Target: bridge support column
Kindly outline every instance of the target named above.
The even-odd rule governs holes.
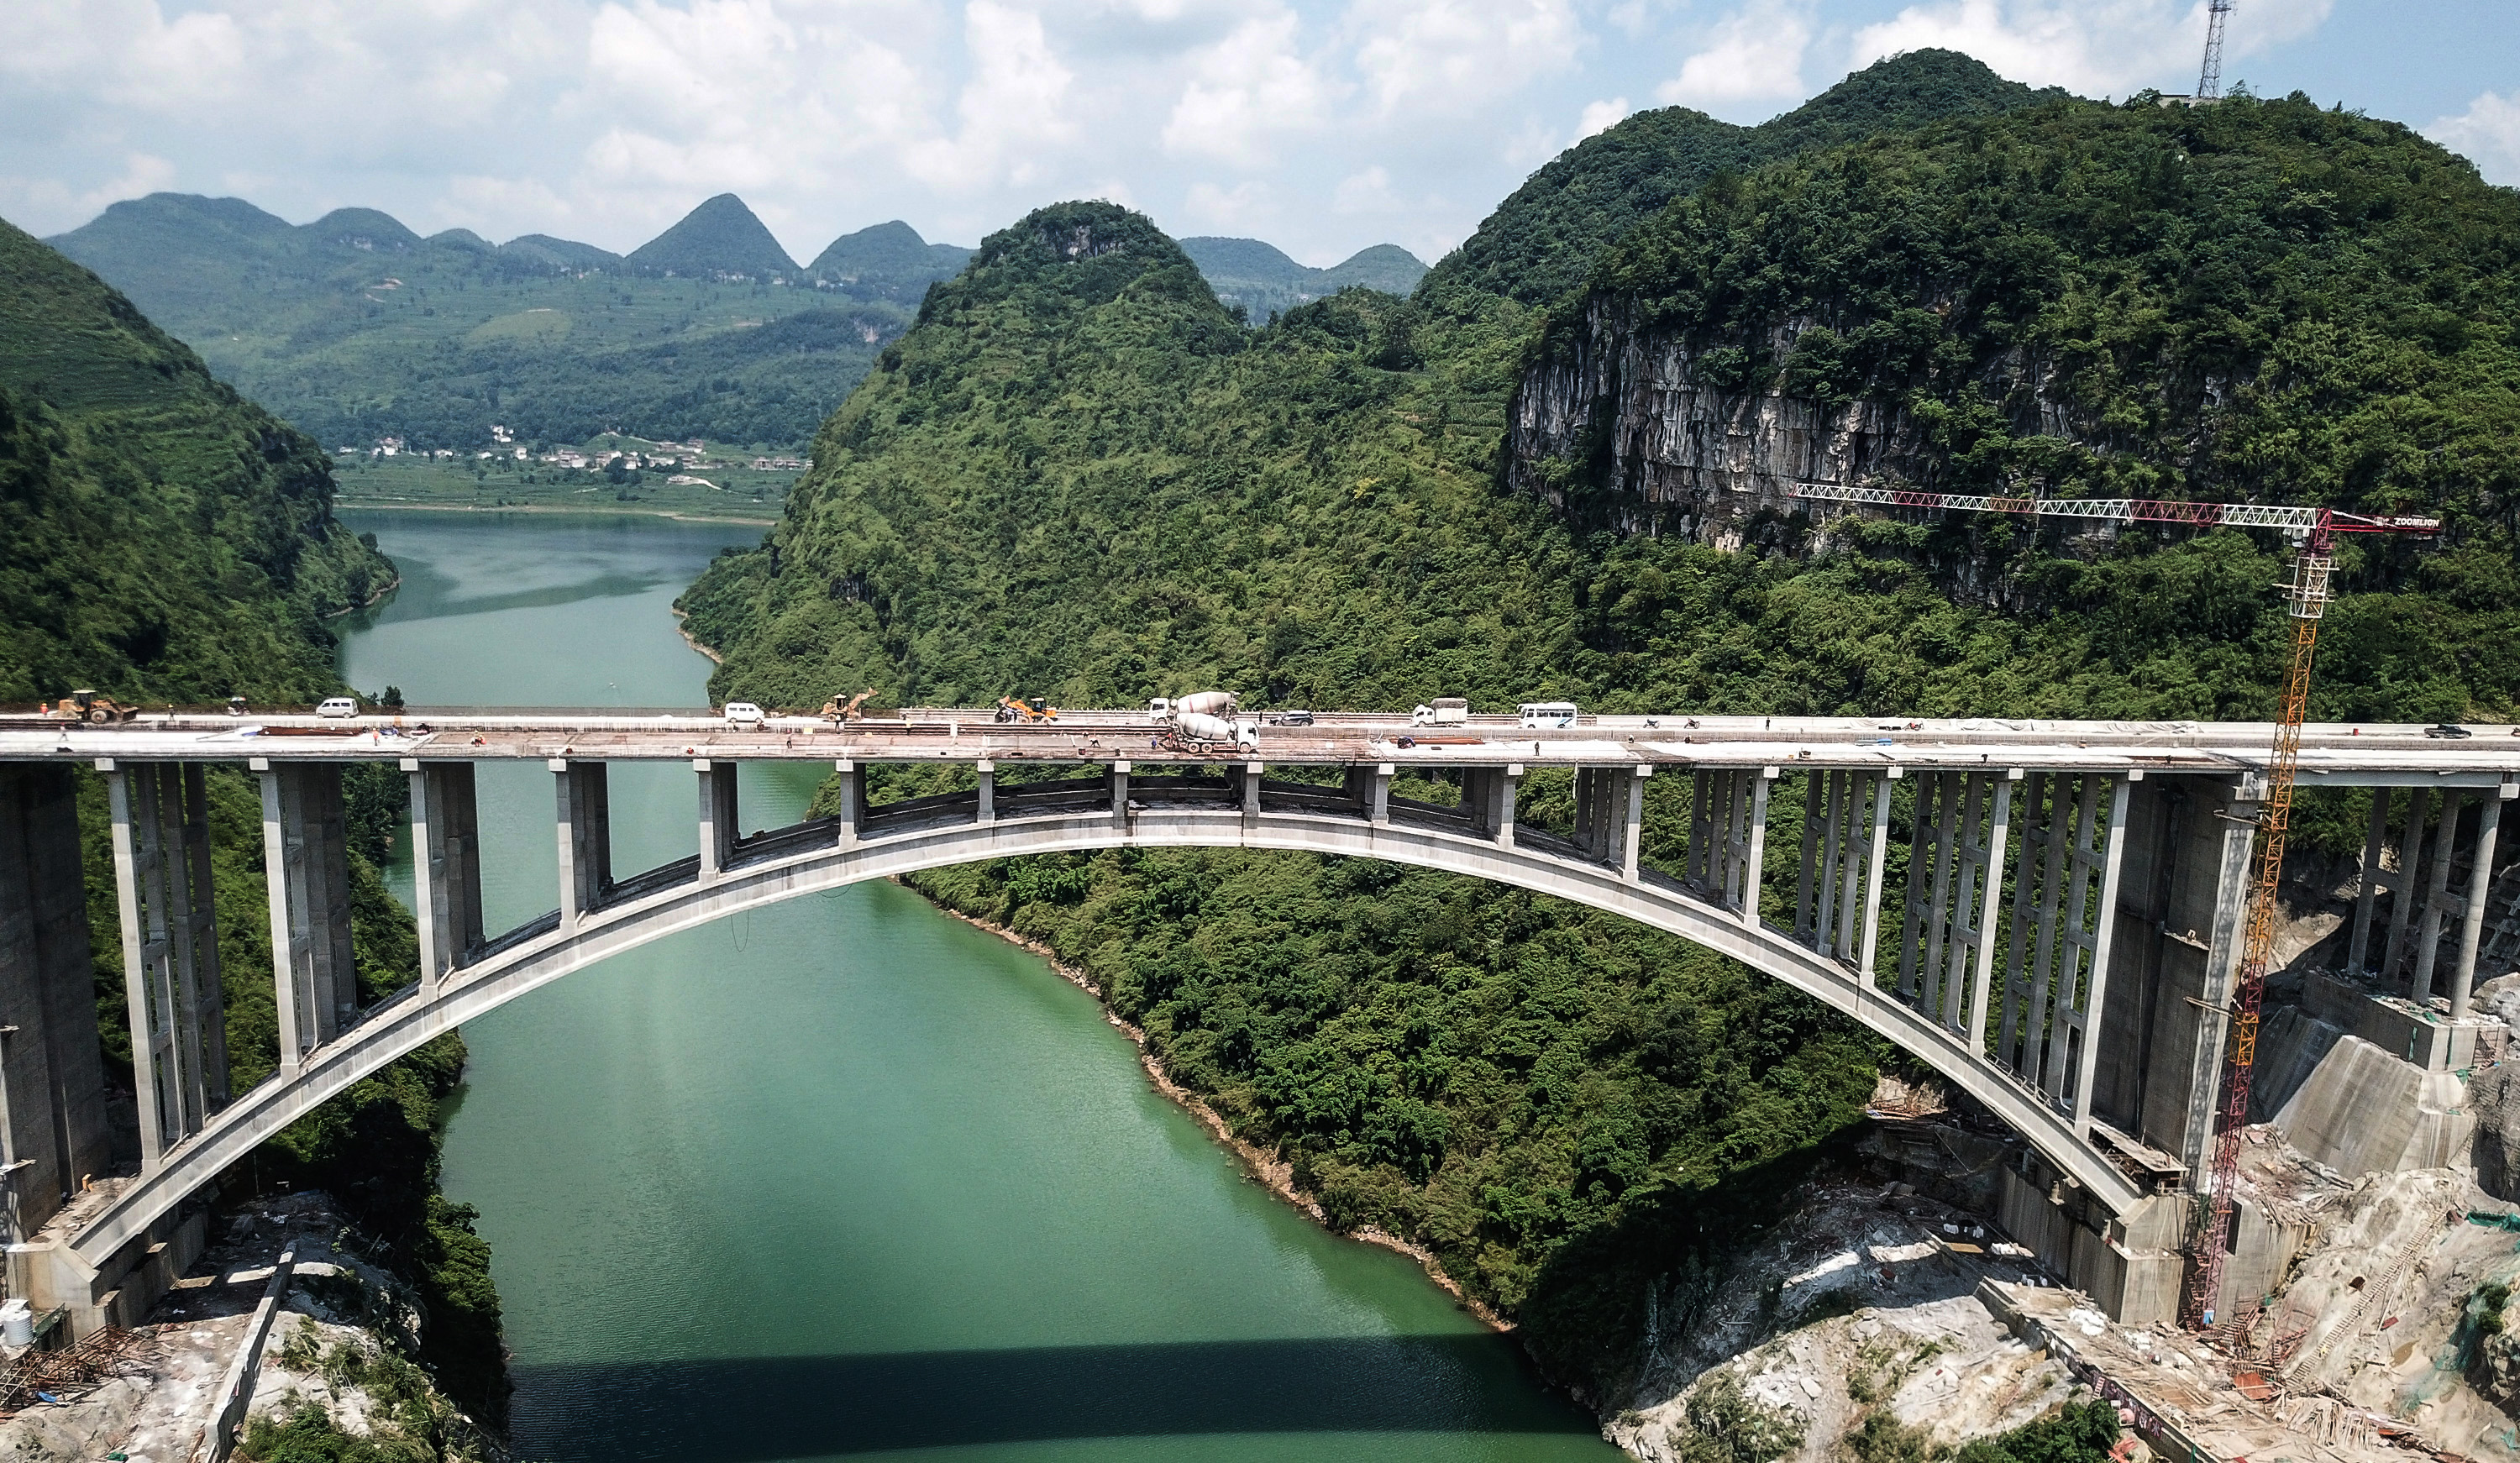
[[[697,759],[692,763],[698,782],[698,877],[702,883],[714,883],[734,862],[741,833],[737,763],[725,760]]]
[[[608,771],[605,763],[552,759],[546,764],[556,776],[557,808],[557,834],[562,929],[566,932],[577,929],[585,915],[601,908],[611,887]]]
[[[1630,883],[1640,882],[1642,875],[1641,860],[1644,782],[1652,774],[1651,764],[1638,764],[1628,781],[1621,853],[1622,875]]]
[[[1876,982],[1878,936],[1892,802],[1892,782],[1901,778],[1904,770],[1893,765],[1872,778],[1872,799],[1868,853],[1863,868],[1865,873],[1860,931],[1848,931],[1854,938],[1843,948],[1860,948],[1859,973],[1862,984],[1868,987]],[[1855,863],[1849,860],[1846,910],[1848,918],[1856,917]]]
[[[837,848],[846,849],[854,847],[859,840],[866,814],[866,776],[864,770],[852,759],[840,759],[835,762],[838,801],[837,821],[838,825]]]
[[[976,821],[984,825],[993,823],[996,820],[995,797],[995,771],[993,761],[984,759],[976,762],[977,783],[977,803]]]
[[[415,875],[415,898],[423,988],[432,996],[450,973],[463,966],[484,942],[473,764],[402,760],[400,766],[409,777]]]
[[[1256,826],[1260,812],[1260,795],[1265,764],[1258,761],[1243,763],[1240,779],[1240,806],[1243,824],[1247,828]]]
[[[198,1130],[226,1096],[223,1013],[216,950],[202,769],[178,763],[117,765],[108,759],[97,764],[107,776],[145,1168],[157,1164],[167,1147]]]
[[[1464,769],[1462,806],[1474,827],[1502,846],[1512,847],[1514,842],[1514,809],[1518,785],[1525,773],[1522,765]]]
[[[2130,796],[2133,784],[2143,776],[2141,770],[2135,769],[2114,779],[2101,863],[2101,880],[2089,957],[2090,965],[2079,1022],[2081,1042],[2072,1110],[2076,1136],[2088,1142],[2093,1122],[2092,1099],[2096,1076],[2102,1058],[2100,1050],[2118,912]]]
[[[2421,860],[2422,831],[2426,825],[2431,789],[2420,786],[2410,789],[2403,832],[2399,844],[2399,866],[2389,886],[2393,893],[2389,925],[2381,962],[2374,972],[2383,983],[2397,979],[2413,924]]]
[[[1109,773],[1111,824],[1114,830],[1125,835],[1129,826],[1129,780],[1132,765],[1127,759],[1113,762]]]
[[[351,940],[345,820],[338,765],[276,763],[253,759],[262,793],[266,872],[272,933],[281,1068],[292,1078],[307,1052],[336,1037],[356,1015],[356,986]]]
[[[0,1241],[19,1243],[33,1234],[88,1177],[106,1170],[110,1151],[73,778],[68,767],[28,764],[0,768]]]
[[[2430,999],[2444,917],[2450,902],[2448,887],[2454,848],[2455,835],[2463,799],[2459,789],[2445,789],[2427,874],[2416,938],[2409,994],[2419,1006]]]
[[[2358,976],[2368,974],[2367,953],[2376,897],[2383,889],[2395,890],[2400,885],[2397,876],[2383,868],[2386,834],[2393,788],[2379,787],[2372,789],[2371,811],[2362,857],[2346,965],[2347,974]]]
[[[2472,999],[2475,971],[2491,889],[2503,800],[2520,791],[2520,784],[2506,782],[2481,802],[2477,842],[2464,900],[2460,940],[2451,983],[2450,1013],[2453,1021],[2468,1014]]]

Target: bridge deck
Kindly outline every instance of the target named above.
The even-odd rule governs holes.
[[[704,713],[594,708],[524,712],[471,708],[413,708],[398,716],[327,721],[308,716],[151,715],[106,727],[0,714],[0,761],[267,759],[292,761],[452,760],[857,760],[879,763],[986,759],[1148,766],[1230,763],[1243,758],[1285,765],[1385,764],[1433,767],[1508,762],[1539,766],[1666,765],[1958,769],[1999,765],[2032,770],[2237,772],[2263,767],[2274,729],[2263,723],[1597,716],[1564,730],[1523,730],[1508,716],[1475,717],[1467,726],[1413,727],[1403,714],[1321,714],[1310,727],[1261,726],[1253,752],[1186,752],[1153,745],[1158,725],[1143,711],[1069,711],[1053,727],[996,724],[985,709],[915,709],[897,718],[837,725],[824,718],[778,717],[757,728],[739,728]],[[2304,731],[2303,779],[2314,784],[2422,780],[2463,785],[2520,777],[2520,727],[2475,726],[2464,738],[2443,738],[2416,725],[2316,725]]]

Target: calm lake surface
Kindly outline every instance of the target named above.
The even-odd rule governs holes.
[[[1128,1040],[1041,960],[880,882],[776,906],[667,939],[538,991],[465,1028],[472,1062],[446,1138],[445,1190],[481,1211],[515,1356],[517,1455],[543,1463],[649,1458],[750,1463],[911,1451],[935,1460],[1616,1460],[1586,1415],[1542,1389],[1511,1343],[1482,1330],[1404,1258],[1328,1235],[1273,1199],[1145,1080]],[[364,690],[396,684],[413,704],[701,706],[709,665],[677,636],[669,604],[721,548],[758,541],[759,528],[625,517],[348,512],[402,567],[393,600],[344,630],[343,673]],[[484,765],[479,794],[489,925],[502,929],[557,904],[552,777],[539,765]],[[697,779],[677,766],[612,770],[613,867],[626,874],[693,852]],[[746,768],[741,795],[747,826],[777,826],[800,814],[820,774]]]

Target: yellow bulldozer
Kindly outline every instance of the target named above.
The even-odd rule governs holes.
[[[1030,725],[1042,725],[1056,722],[1059,715],[1058,708],[1048,705],[1044,697],[1019,698],[1001,696],[998,701],[994,719],[999,724],[1020,723]]]

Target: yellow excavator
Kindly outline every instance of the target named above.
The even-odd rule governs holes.
[[[843,723],[861,720],[864,714],[860,708],[875,694],[874,687],[868,687],[857,693],[844,704],[835,696],[827,701],[819,714],[825,718]]]
[[[1059,715],[1058,709],[1048,705],[1043,696],[1024,699],[1003,696],[998,701],[994,720],[1000,724],[1016,723],[1035,725],[1055,723]]]

